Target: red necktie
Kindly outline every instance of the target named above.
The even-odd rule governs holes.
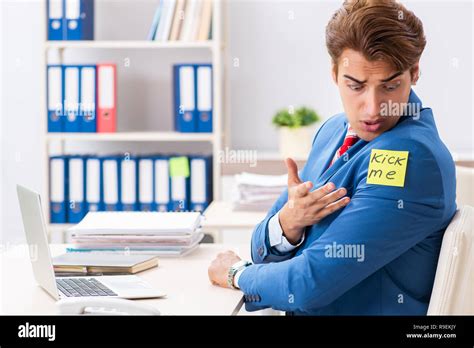
[[[341,146],[336,152],[329,166],[329,167],[338,159],[351,147],[360,139],[350,125],[349,124],[347,132],[342,145]]]

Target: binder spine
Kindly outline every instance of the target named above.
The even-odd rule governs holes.
[[[68,223],[76,223],[82,220],[86,212],[85,187],[86,189],[86,171],[84,159],[82,156],[70,156],[68,160],[68,204]]]
[[[120,167],[121,179],[120,183],[121,191],[120,195],[121,211],[137,211],[137,179],[138,175],[137,160],[134,156],[121,160]]]
[[[104,211],[119,211],[120,209],[119,196],[120,198],[120,178],[121,180],[120,172],[119,157],[115,156],[108,156],[102,158],[102,176],[103,198],[103,207]]]
[[[97,132],[116,132],[116,114],[117,110],[116,108],[117,104],[116,101],[117,89],[116,64],[98,64],[97,67],[97,122]]]
[[[64,108],[63,101],[64,93],[63,78],[63,70],[61,65],[48,65],[47,70],[47,84],[46,88],[47,94],[47,102],[48,124],[47,123],[48,132],[64,132]]]
[[[103,200],[102,177],[102,162],[99,157],[89,156],[85,158],[86,174],[86,208],[85,206],[87,212],[92,211],[103,211]]]
[[[176,130],[180,132],[196,132],[197,128],[196,121],[197,121],[196,100],[195,92],[196,88],[196,73],[193,65],[186,64],[188,65],[176,65],[173,67],[174,93],[175,125]]]
[[[96,132],[96,108],[97,102],[96,79],[96,66],[92,65],[85,65],[80,67],[80,84],[81,88],[80,95],[80,106],[79,110],[80,128],[80,132]]]
[[[213,128],[213,93],[212,64],[201,64],[195,66],[196,72],[196,94],[197,116],[197,132],[212,132]]]
[[[64,26],[64,11],[63,0],[49,0],[45,3],[47,7],[46,12],[48,19],[48,26],[47,30],[48,34],[48,40],[53,41],[60,41],[65,39]]]
[[[50,223],[67,223],[67,183],[68,172],[67,157],[63,156],[51,156],[49,163],[50,169],[49,186],[50,208]]]
[[[63,65],[64,105],[64,110],[65,132],[79,132],[80,130],[81,118],[79,114],[79,107],[81,87],[80,78],[80,66],[74,65]]]

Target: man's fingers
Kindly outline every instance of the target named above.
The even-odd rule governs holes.
[[[344,188],[340,188],[326,195],[320,199],[316,202],[319,207],[321,208],[325,207],[330,204],[345,196],[347,194],[347,190]]]
[[[292,193],[290,196],[294,198],[299,197],[303,197],[307,195],[311,189],[313,185],[312,184],[310,181],[308,181],[303,183],[296,185],[298,186],[290,187],[289,189]]]
[[[334,191],[335,187],[335,185],[331,182],[310,193],[310,195],[309,195],[312,202],[318,201],[333,191]]]
[[[298,170],[296,162],[291,158],[286,158],[285,163],[287,168],[288,174],[288,185],[289,187],[294,185],[301,184],[302,182],[298,175]]]
[[[346,206],[350,202],[350,198],[349,197],[345,197],[341,199],[328,205],[317,213],[316,216],[317,217],[319,221],[320,220],[338,210]]]

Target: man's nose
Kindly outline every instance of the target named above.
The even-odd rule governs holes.
[[[370,118],[375,118],[379,116],[380,115],[381,103],[380,99],[379,99],[375,93],[369,93],[365,102],[365,115]]]

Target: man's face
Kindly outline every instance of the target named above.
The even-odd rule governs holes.
[[[338,86],[346,115],[350,124],[359,137],[366,141],[370,141],[395,126],[400,117],[401,106],[408,102],[411,85],[415,83],[417,77],[413,81],[409,70],[402,72],[394,70],[387,62],[381,61],[369,62],[359,52],[346,48],[339,59],[337,77],[333,68],[333,78]],[[418,63],[413,70],[413,75],[418,76]]]

